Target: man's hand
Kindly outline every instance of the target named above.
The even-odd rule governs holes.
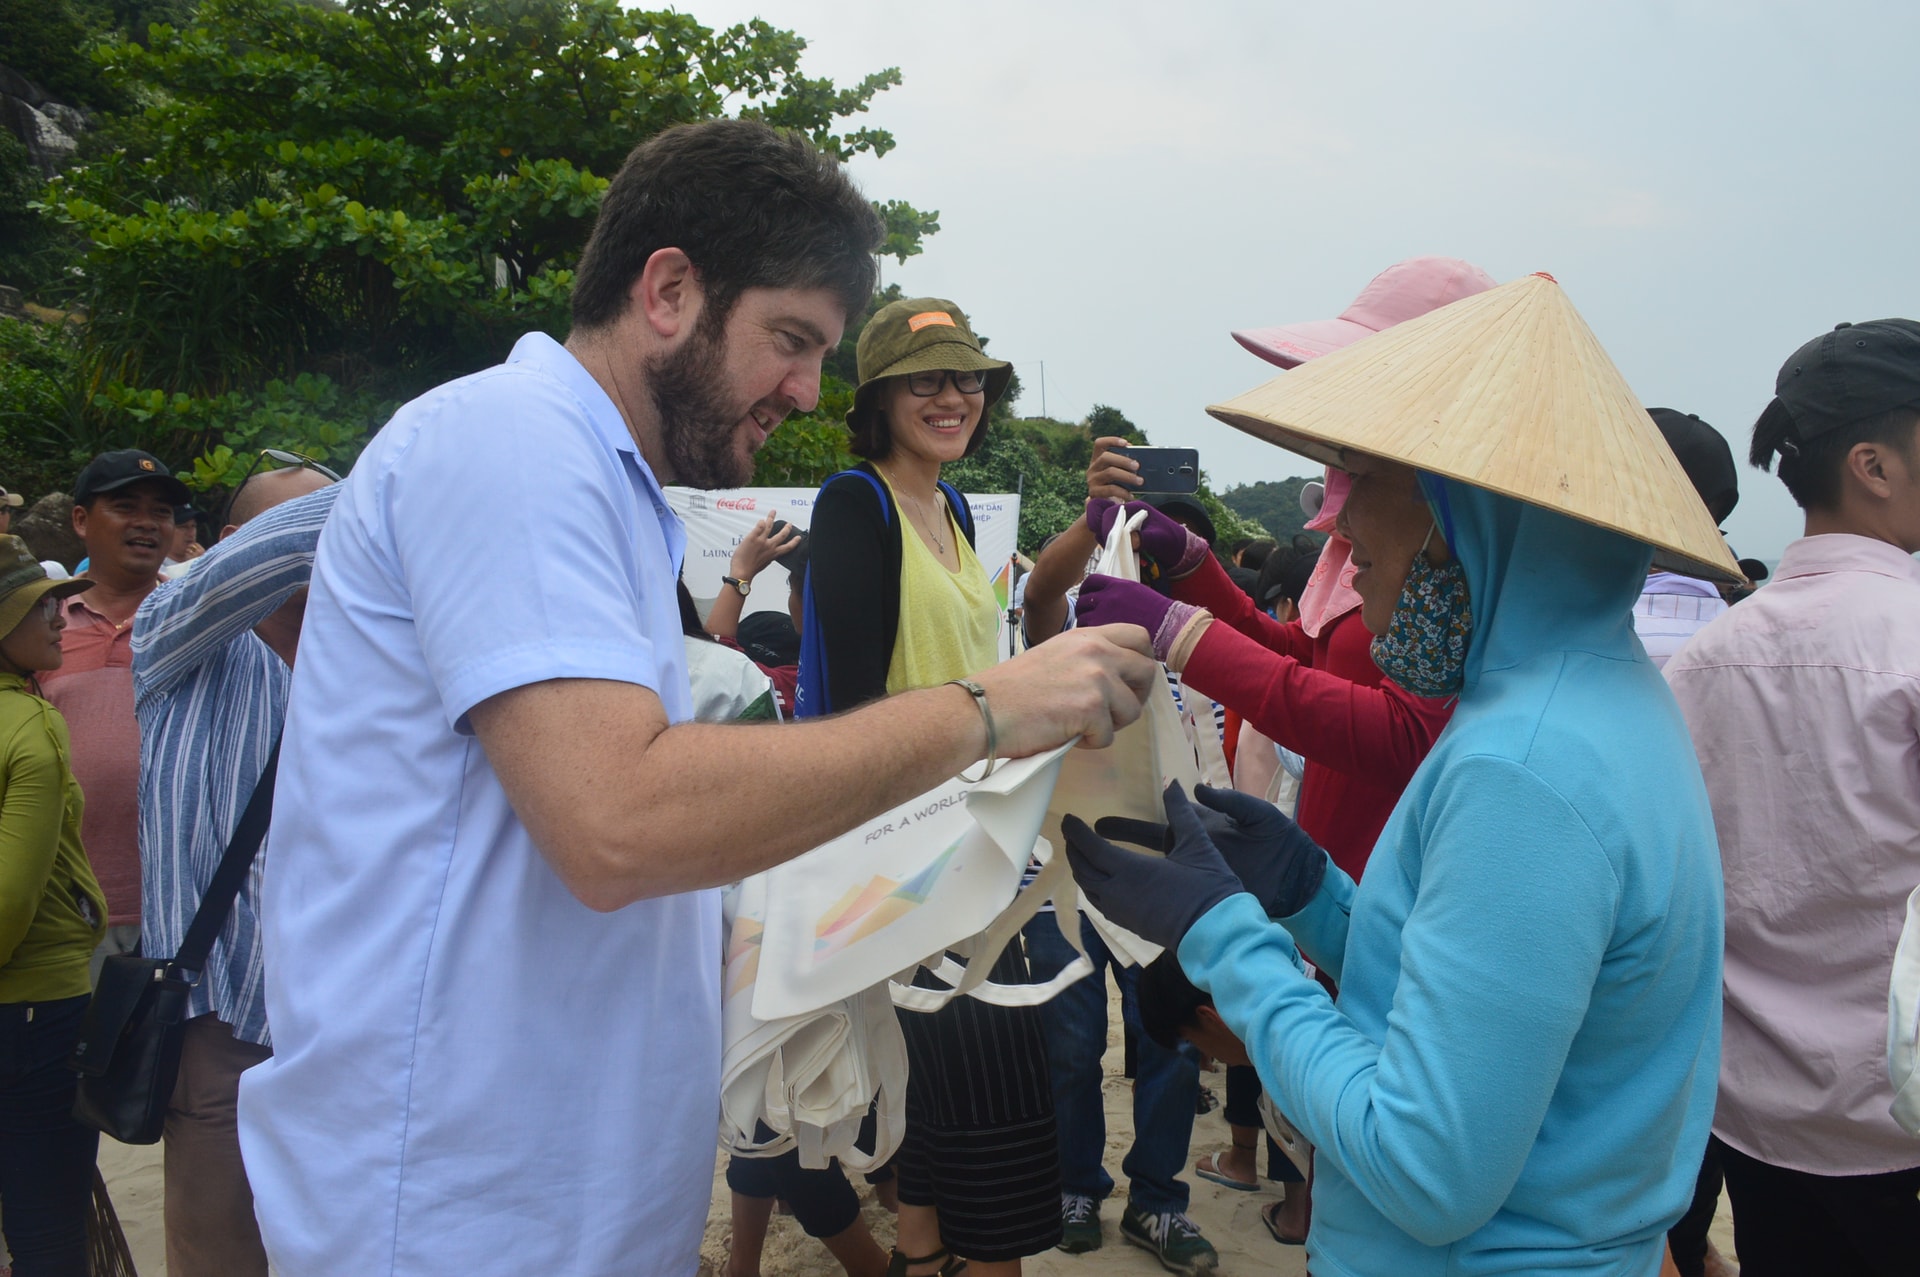
[[[1177,782],[1167,787],[1162,798],[1171,831],[1170,849],[1164,858],[1127,850],[1103,839],[1076,816],[1069,815],[1061,823],[1074,878],[1100,912],[1118,925],[1169,950],[1176,950],[1191,926],[1222,901],[1245,890],[1209,839],[1198,817]]]
[[[1194,809],[1208,836],[1234,874],[1261,903],[1270,917],[1287,917],[1304,908],[1320,888],[1329,860],[1325,851],[1273,804],[1244,793],[1199,785],[1194,794],[1200,805]],[[1171,825],[1107,816],[1096,821],[1095,830],[1103,837],[1168,852],[1173,847],[1176,835]]]
[[[1161,675],[1145,632],[1133,626],[1079,627],[975,676],[986,690],[998,737],[998,753],[1004,757],[1025,757],[1074,740],[1102,748],[1111,742],[1116,731],[1140,717],[1146,696]]]
[[[751,580],[780,556],[793,547],[800,537],[800,530],[789,524],[783,524],[777,534],[773,530],[775,515],[771,512],[753,526],[733,552],[730,565],[730,575],[743,580]]]
[[[1105,499],[1122,502],[1129,500],[1145,481],[1138,475],[1139,462],[1113,450],[1128,447],[1128,441],[1118,437],[1101,437],[1093,440],[1093,455],[1088,468],[1088,495],[1090,499]]]

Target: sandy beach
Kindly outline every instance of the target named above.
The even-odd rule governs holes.
[[[1276,1185],[1254,1192],[1235,1191],[1189,1175],[1192,1217],[1219,1252],[1221,1277],[1298,1277],[1306,1273],[1305,1249],[1275,1244],[1259,1220],[1260,1209],[1280,1196]],[[160,1146],[133,1148],[102,1137],[100,1163],[141,1277],[165,1277]],[[1153,1257],[1122,1240],[1118,1226],[1127,1186],[1122,1180],[1101,1211],[1105,1245],[1089,1255],[1071,1256],[1055,1251],[1028,1260],[1024,1270],[1035,1277],[1105,1277],[1109,1274],[1145,1277],[1164,1272]],[[1118,998],[1111,996],[1104,1084],[1108,1135],[1106,1165],[1115,1178],[1132,1140],[1131,1083],[1122,1074]],[[789,1216],[774,1217],[761,1267],[762,1277],[833,1277],[841,1271],[819,1244],[806,1237]],[[728,1194],[722,1178],[724,1160],[716,1157],[711,1204],[701,1254],[699,1277],[724,1273],[730,1238]],[[1228,1128],[1218,1110],[1196,1120],[1190,1158],[1229,1144]],[[883,1246],[892,1242],[893,1221],[862,1186],[867,1220]],[[1724,1198],[1712,1234],[1722,1254],[1733,1257],[1731,1221]],[[1203,1074],[1203,1083],[1223,1094],[1224,1073]]]

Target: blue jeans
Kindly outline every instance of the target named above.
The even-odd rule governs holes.
[[[70,1116],[78,1080],[65,1066],[90,998],[83,996],[51,1002],[0,1004],[0,1210],[4,1210],[4,1231],[16,1277],[86,1277],[85,1225],[92,1198],[92,1180],[98,1134]]]
[[[1046,1005],[1043,1016],[1060,1141],[1064,1191],[1103,1200],[1115,1185],[1102,1163],[1106,1139],[1101,1062],[1107,1043],[1107,998],[1104,972],[1110,968],[1122,995],[1123,1017],[1138,1039],[1133,1099],[1135,1138],[1122,1164],[1132,1203],[1149,1214],[1186,1211],[1190,1187],[1176,1177],[1184,1170],[1196,1109],[1199,1075],[1195,1064],[1180,1053],[1162,1048],[1139,1030],[1135,991],[1137,970],[1120,965],[1085,917],[1080,917],[1083,941],[1095,967],[1093,975],[1072,984]],[[1023,929],[1035,982],[1045,982],[1065,967],[1075,956],[1050,914],[1041,913]]]

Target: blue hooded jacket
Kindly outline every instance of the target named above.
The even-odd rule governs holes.
[[[1718,1071],[1723,913],[1719,863],[1707,794],[1678,707],[1635,636],[1630,615],[1651,558],[1645,545],[1542,509],[1452,482],[1423,476],[1423,486],[1468,577],[1475,623],[1457,712],[1395,807],[1359,885],[1331,866],[1318,897],[1276,927],[1247,894],[1220,903],[1190,930],[1178,949],[1180,964],[1242,1038],[1271,1096],[1317,1149],[1310,1262],[1318,1276],[1572,1272],[1647,1277],[1657,1269],[1665,1232],[1689,1204],[1712,1119]],[[1293,940],[1340,985],[1337,1005],[1292,967]]]

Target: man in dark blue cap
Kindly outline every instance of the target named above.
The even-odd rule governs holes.
[[[86,797],[81,838],[109,903],[109,931],[95,962],[95,973],[108,954],[138,951],[140,938],[141,884],[138,839],[139,734],[135,716],[131,643],[133,614],[156,586],[174,535],[174,507],[190,503],[191,493],[160,459],[140,450],[124,449],[99,454],[82,469],[73,488],[72,526],[87,550],[88,562],[80,575],[95,582],[93,589],[67,599],[62,668],[41,675],[46,695],[68,721],[71,737],[73,771]]]

